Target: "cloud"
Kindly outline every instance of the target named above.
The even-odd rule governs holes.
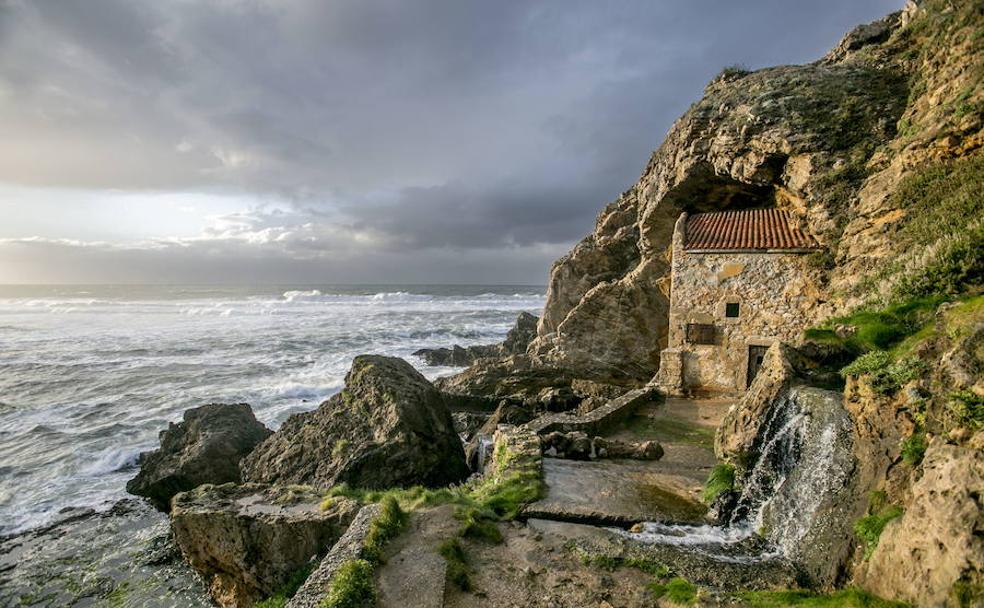
[[[585,0],[474,2],[447,0],[346,2],[313,0],[141,0],[6,0],[0,12],[0,184],[28,188],[218,193],[273,201],[295,214],[279,233],[273,225],[241,241],[265,247],[267,237],[322,247],[340,241],[344,231],[385,250],[419,251],[444,248],[483,251],[569,244],[589,230],[597,210],[633,182],[670,125],[724,64],[743,63],[751,67],[816,59],[852,26],[898,8],[902,1],[791,3],[785,1],[656,3],[640,0],[611,4]]]

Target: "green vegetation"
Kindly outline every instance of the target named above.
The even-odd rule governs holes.
[[[949,398],[949,406],[959,424],[965,425],[975,430],[984,427],[984,396],[978,395],[969,390],[963,390],[950,393]]]
[[[636,440],[647,440],[655,438],[662,442],[675,442],[702,447],[713,448],[715,429],[678,418],[669,416],[658,416],[634,415],[625,422],[624,427]]]
[[[901,455],[904,461],[913,466],[918,466],[923,460],[927,446],[925,433],[921,431],[917,431],[912,435],[903,440],[901,446]]]
[[[648,588],[655,598],[659,598],[664,597],[674,603],[682,605],[689,605],[694,603],[697,597],[697,587],[682,577],[675,577],[664,583],[655,581],[649,584]]]
[[[908,337],[915,334],[932,322],[935,311],[946,298],[937,296],[910,299],[881,309],[863,309],[846,316],[830,319],[819,327],[806,330],[804,335],[806,339],[824,344],[838,346],[856,356],[872,350],[888,350],[904,341]],[[833,329],[839,325],[849,326],[855,329],[851,335],[839,336]]]
[[[868,559],[871,555],[877,546],[882,532],[887,524],[891,521],[901,516],[904,511],[900,506],[894,505],[888,505],[878,510],[878,512],[870,514],[858,520],[854,526],[855,533],[864,545],[864,558]]]
[[[665,578],[672,574],[672,570],[664,564],[651,558],[645,557],[623,557],[591,553],[580,547],[571,544],[570,548],[584,566],[590,566],[609,571],[614,571],[620,568],[634,568],[658,578]]]
[[[447,575],[449,580],[460,589],[467,592],[472,590],[473,588],[470,576],[471,572],[464,550],[457,538],[452,538],[442,543],[438,549],[439,554],[444,558],[447,564]]]
[[[905,608],[905,604],[882,599],[863,591],[855,589],[845,589],[829,594],[818,594],[813,592],[801,590],[765,591],[745,592],[737,595],[751,608],[778,608],[790,606],[797,606],[805,608]]]
[[[716,78],[731,80],[743,77],[751,73],[747,66],[740,64],[733,64],[723,68]]]
[[[871,351],[859,357],[852,363],[842,369],[840,374],[845,378],[849,376],[869,376],[872,388],[877,392],[883,394],[891,394],[905,384],[919,377],[926,368],[926,364],[920,360],[913,357],[909,357],[894,361],[892,355],[885,351]]]
[[[346,439],[336,440],[332,448],[331,455],[332,458],[339,458],[345,453],[348,448],[350,442]]]
[[[386,544],[400,533],[406,525],[408,516],[401,508],[395,497],[386,495],[381,502],[379,512],[370,524],[364,543],[362,551],[362,557],[371,564],[380,564],[383,559],[383,550]]]
[[[374,567],[367,560],[353,559],[345,562],[340,566],[332,582],[331,587],[322,602],[319,608],[362,608],[375,605],[376,595],[373,580]]]
[[[705,503],[710,504],[720,495],[733,490],[735,481],[735,466],[725,463],[720,463],[714,467],[709,475],[704,487],[702,498]]]
[[[924,296],[961,294],[984,281],[984,202],[984,156],[976,156],[937,164],[921,170],[904,179],[889,201],[891,207],[905,210],[905,218],[893,239],[899,252],[908,252],[890,264],[876,277],[876,281],[888,280],[891,286],[888,301],[897,301]]]
[[[306,580],[316,565],[312,562],[293,573],[279,590],[271,596],[257,603],[254,608],[283,608],[291,597],[293,597]]]

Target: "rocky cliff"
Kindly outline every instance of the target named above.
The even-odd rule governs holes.
[[[752,72],[728,67],[706,87],[703,98],[678,119],[636,183],[600,213],[594,231],[552,266],[546,306],[529,353],[536,364],[571,370],[576,376],[597,380],[648,380],[657,371],[659,351],[666,346],[670,244],[674,221],[682,211],[706,211],[772,205],[786,209],[824,244],[826,252],[813,255],[809,263],[822,305],[816,312],[818,320],[867,300],[931,291],[947,281],[957,284],[981,276],[981,201],[981,163],[973,157],[981,150],[984,101],[984,40],[979,34],[984,4],[978,0],[956,3],[945,0],[926,0],[876,22],[855,29],[825,57],[808,65],[775,67]]]

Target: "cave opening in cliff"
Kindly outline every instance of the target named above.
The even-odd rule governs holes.
[[[749,183],[740,181],[726,175],[718,175],[710,166],[694,171],[668,194],[667,198],[681,211],[692,213],[729,210],[739,210],[776,207],[776,188],[769,180],[764,183]],[[781,163],[774,163],[777,165],[771,173],[777,176],[781,171]]]

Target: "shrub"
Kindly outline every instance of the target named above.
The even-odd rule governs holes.
[[[735,469],[733,465],[724,463],[720,463],[713,468],[705,484],[702,497],[705,503],[711,504],[720,494],[734,490],[735,474]]]
[[[665,583],[655,582],[651,583],[648,588],[656,598],[664,597],[674,603],[687,605],[693,604],[696,599],[697,593],[697,587],[682,577],[675,577]]]
[[[877,513],[870,514],[858,520],[855,524],[854,529],[857,536],[862,542],[864,546],[864,559],[868,559],[878,545],[881,533],[889,522],[901,516],[904,512],[901,507],[895,505],[891,505],[882,509]]]
[[[978,395],[969,390],[963,390],[950,393],[950,407],[960,424],[966,425],[976,429],[981,428],[984,424],[984,396]]]
[[[869,376],[872,389],[881,394],[890,394],[907,383],[917,379],[925,369],[925,363],[915,358],[905,358],[894,362],[892,355],[885,351],[872,351],[862,355],[849,365],[844,367],[840,372],[843,377],[854,376]]]
[[[373,566],[366,560],[348,560],[340,566],[325,597],[319,608],[362,608],[375,605],[376,595],[373,580]]]

